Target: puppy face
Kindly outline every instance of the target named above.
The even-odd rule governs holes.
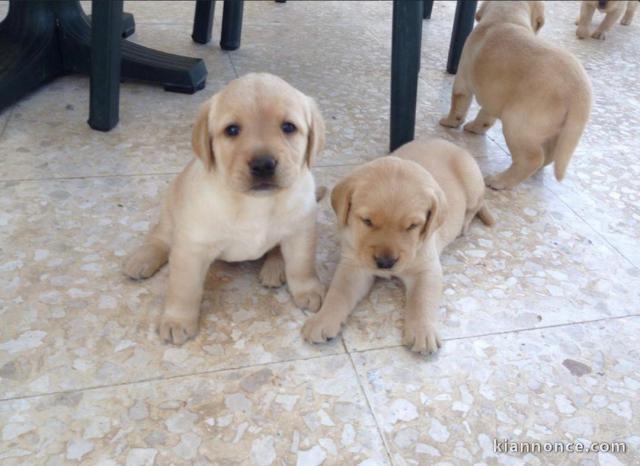
[[[342,253],[361,266],[381,272],[400,273],[413,262],[420,247],[444,221],[446,209],[445,196],[438,184],[425,169],[416,163],[391,156],[387,156],[362,166],[335,186],[330,197],[349,249]]]
[[[323,119],[314,101],[279,78],[269,74],[249,74],[233,81],[203,105],[193,129],[192,144],[194,151],[208,170],[216,170],[231,190],[256,195],[270,193],[290,187],[298,178],[303,170],[311,165],[311,161],[323,146],[325,130]]]

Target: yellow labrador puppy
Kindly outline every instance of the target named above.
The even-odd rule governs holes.
[[[389,278],[395,275],[402,280],[406,288],[406,303],[403,342],[417,352],[426,353],[434,352],[441,346],[437,331],[437,311],[440,304],[442,285],[442,274],[439,256],[444,247],[467,230],[476,214],[486,225],[493,225],[493,218],[485,205],[484,196],[485,188],[480,170],[472,156],[462,149],[442,139],[409,142],[391,154],[361,166],[336,185],[331,194],[332,206],[336,214],[341,235],[342,249],[341,258],[321,310],[307,320],[302,330],[304,338],[311,343],[323,342],[336,336],[352,310],[368,292],[375,277]]]
[[[554,171],[557,179],[562,181],[568,164],[586,125],[591,107],[591,86],[582,65],[571,54],[536,36],[544,22],[543,1],[484,1],[476,14],[477,24],[464,45],[458,72],[454,80],[450,114],[439,123],[447,127],[458,127],[464,122],[474,94],[481,108],[475,120],[465,125],[465,130],[478,134],[484,134],[498,118],[502,121],[504,136],[512,157],[512,164],[507,170],[487,179],[487,185],[495,189],[511,188],[529,177],[545,165],[555,162]]]
[[[139,279],[150,277],[168,260],[169,264],[169,280],[164,311],[159,324],[159,335],[167,342],[181,344],[197,333],[203,285],[210,264],[215,260],[234,262],[257,259],[266,254],[266,259],[260,274],[261,282],[267,286],[280,286],[285,277],[296,305],[315,311],[320,308],[324,290],[315,271],[316,215],[315,183],[310,170],[311,161],[324,144],[325,130],[323,119],[314,101],[276,76],[265,74],[249,74],[233,81],[203,105],[193,128],[192,146],[196,156],[171,185],[157,225],[151,230],[144,243],[126,261],[124,271],[130,278]]]
[[[589,35],[589,27],[596,9],[600,12],[606,15],[604,19],[591,35],[592,38],[603,40],[605,39],[605,35],[613,26],[618,19],[622,16],[620,24],[625,25],[630,25],[636,10],[639,4],[638,0],[627,1],[607,0],[601,0],[597,1],[582,1],[581,6],[579,19],[575,22],[578,26],[576,34],[579,39],[586,39]]]

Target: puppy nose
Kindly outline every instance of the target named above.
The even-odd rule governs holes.
[[[384,255],[382,256],[374,256],[374,259],[378,268],[383,269],[391,269],[397,261],[399,259],[388,255]]]
[[[277,165],[277,161],[273,157],[269,155],[262,155],[254,158],[249,162],[250,171],[253,176],[259,178],[267,178],[273,176]]]

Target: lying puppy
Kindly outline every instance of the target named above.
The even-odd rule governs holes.
[[[260,274],[262,284],[279,287],[285,277],[296,305],[314,310],[320,309],[324,290],[315,273],[315,256],[316,188],[310,169],[311,161],[324,145],[325,129],[323,119],[314,101],[279,78],[268,74],[249,74],[233,81],[203,105],[193,128],[192,146],[196,156],[172,184],[162,210],[159,223],[151,230],[144,243],[127,260],[123,272],[133,279],[150,278],[168,259],[169,263],[169,281],[164,312],[159,325],[160,337],[169,343],[181,344],[197,333],[200,305],[205,277],[211,263],[216,260],[233,262],[258,259],[266,253],[266,259]]]
[[[569,53],[537,37],[536,33],[544,23],[543,2],[537,1],[519,2],[485,1],[476,14],[477,24],[464,45],[458,72],[454,81],[450,113],[439,122],[442,126],[457,128],[464,122],[474,94],[481,108],[474,121],[467,124],[463,129],[478,134],[484,134],[498,118],[502,121],[504,136],[512,157],[512,164],[506,171],[487,179],[487,185],[495,189],[511,188],[529,177],[545,165],[555,162],[554,171],[557,179],[562,181],[568,164],[586,125],[591,107],[591,86],[582,65]]]
[[[591,35],[592,38],[603,40],[605,39],[605,33],[609,31],[620,17],[624,14],[619,24],[630,25],[636,10],[639,4],[638,0],[627,1],[605,0],[597,1],[582,1],[581,6],[579,19],[575,22],[578,26],[576,34],[579,39],[586,39],[589,35],[589,28],[596,8],[602,13],[606,14],[605,18]]]
[[[301,332],[308,342],[322,342],[335,337],[355,306],[368,292],[375,277],[399,277],[406,286],[406,304],[403,342],[417,352],[426,353],[435,352],[441,345],[436,329],[437,311],[440,303],[442,284],[442,274],[439,256],[444,247],[467,230],[476,214],[487,226],[495,223],[485,204],[483,179],[479,168],[469,153],[442,138],[407,143],[392,154],[361,166],[336,185],[331,194],[332,206],[336,214],[341,235],[342,254],[324,303],[319,312],[308,319]]]

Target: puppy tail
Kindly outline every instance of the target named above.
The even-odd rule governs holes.
[[[482,221],[485,226],[492,227],[495,223],[495,219],[490,211],[486,205],[486,203],[483,203],[483,204],[476,214],[478,218]]]
[[[564,178],[568,164],[578,144],[588,120],[591,106],[591,94],[589,89],[588,91],[576,96],[571,104],[565,121],[561,129],[556,143],[552,153],[554,162],[554,173],[557,180],[560,181]]]

